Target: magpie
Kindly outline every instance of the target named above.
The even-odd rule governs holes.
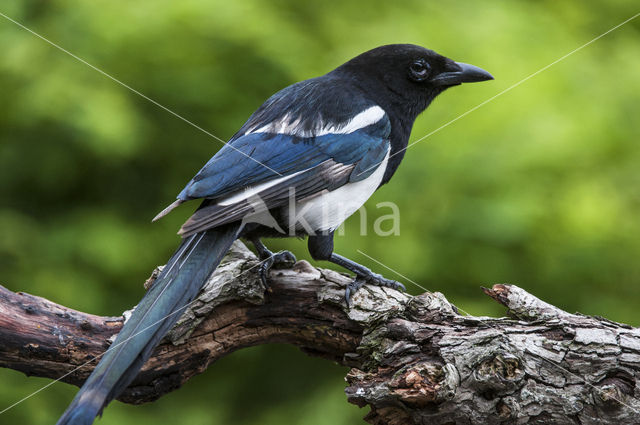
[[[381,285],[403,290],[402,284],[388,279],[353,261],[333,252],[334,232],[346,218],[360,208],[374,191],[391,179],[404,156],[414,121],[440,93],[451,86],[494,79],[489,73],[475,66],[454,61],[425,48],[408,43],[382,46],[361,54],[323,76],[296,83],[276,93],[255,111],[233,137],[204,166],[177,196],[177,200],[155,217],[154,222],[181,204],[191,200],[202,200],[199,207],[180,229],[181,243],[61,418],[57,424],[91,424],[109,402],[120,395],[133,380],[155,347],[180,317],[180,312],[196,295],[236,239],[242,238],[253,243],[261,260],[260,279],[268,290],[267,273],[274,265],[295,262],[295,257],[288,251],[273,253],[260,241],[264,237],[308,236],[308,248],[313,260],[325,260],[344,267],[356,275],[345,294],[347,304],[351,295],[364,284]]]

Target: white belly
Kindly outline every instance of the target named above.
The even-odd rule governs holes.
[[[384,175],[389,156],[389,151],[384,159],[370,176],[358,182],[349,183],[332,191],[324,191],[312,197],[304,199],[295,203],[295,208],[289,208],[288,222],[290,230],[304,231],[311,233],[326,231],[332,231],[339,227],[345,220],[359,209],[370,197],[379,186]]]

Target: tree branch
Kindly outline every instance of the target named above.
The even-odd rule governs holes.
[[[496,285],[484,292],[507,308],[511,319],[464,316],[439,293],[426,293],[415,297],[385,288],[365,287],[356,294],[349,309],[342,299],[349,278],[332,271],[313,268],[302,260],[291,269],[271,271],[272,292],[264,293],[258,277],[255,256],[238,241],[199,295],[119,400],[130,403],[148,402],[176,389],[193,376],[205,370],[210,363],[240,348],[274,342],[295,344],[309,354],[327,358],[352,368],[347,376],[347,401],[372,408],[365,419],[372,424],[448,424],[549,423],[568,424],[640,423],[638,379],[640,371],[640,330],[604,319],[568,313],[542,301],[516,286]],[[22,371],[26,374],[54,378],[79,386],[87,378],[99,356],[122,326],[123,317],[101,317],[73,310],[36,296],[12,292],[0,286],[0,366]]]

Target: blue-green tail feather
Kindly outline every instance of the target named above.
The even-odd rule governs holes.
[[[240,230],[240,224],[234,223],[194,234],[185,239],[133,312],[114,342],[102,357],[99,363],[56,425],[89,425],[108,403],[115,398],[131,383],[155,347],[181,316],[185,306],[193,300],[210,275],[215,269],[237,237]]]

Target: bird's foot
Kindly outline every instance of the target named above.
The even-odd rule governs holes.
[[[354,280],[348,284],[345,293],[345,299],[348,306],[351,306],[351,297],[361,288],[366,284],[388,287],[394,289],[404,292],[406,289],[402,283],[392,280],[384,278],[383,276],[376,273],[370,272],[365,275],[357,274]]]
[[[269,255],[264,259],[260,265],[259,271],[262,284],[267,291],[271,291],[270,287],[267,282],[267,276],[271,268],[289,268],[293,266],[296,262],[296,258],[292,252],[284,250],[277,253],[273,253],[269,252]]]

